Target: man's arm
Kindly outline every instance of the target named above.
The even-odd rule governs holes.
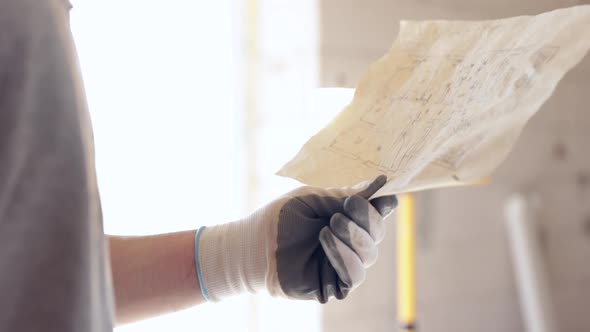
[[[375,262],[378,244],[383,239],[385,230],[384,219],[397,205],[396,196],[387,196],[368,201],[370,197],[386,183],[386,176],[380,176],[373,181],[351,188],[328,189],[301,187],[266,205],[245,218],[234,222],[200,229],[196,237],[194,231],[139,237],[110,237],[112,271],[114,279],[118,323],[125,323],[186,308],[207,301],[215,302],[234,295],[265,290],[272,295],[294,299],[313,299],[325,304],[330,298],[344,298],[365,279],[365,270]],[[195,258],[195,244],[199,255]]]
[[[184,231],[175,233],[136,237],[109,236],[112,269],[116,298],[116,318],[117,324],[124,324],[157,315],[181,310],[204,302],[196,275],[194,252],[194,241],[195,231]]]

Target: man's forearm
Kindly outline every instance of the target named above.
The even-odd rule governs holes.
[[[116,301],[116,322],[121,324],[183,309],[204,302],[196,276],[194,254],[194,240],[195,230],[174,233],[137,237],[129,237],[109,236],[112,271],[115,289]]]

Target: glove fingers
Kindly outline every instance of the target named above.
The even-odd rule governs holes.
[[[355,195],[347,198],[344,202],[344,213],[354,222],[368,233],[369,233],[376,243],[380,243],[385,235],[385,227],[382,216],[374,206],[370,204],[368,200],[357,195]]]
[[[387,181],[387,177],[384,175],[380,175],[371,182],[368,185],[365,189],[356,194],[360,196],[367,199],[377,192]]]
[[[350,286],[346,285],[340,278],[328,259],[326,259],[325,250],[320,250],[323,256],[321,263],[320,270],[320,277],[319,279],[320,283],[319,287],[320,291],[318,292],[316,297],[320,303],[327,303],[330,298],[334,297],[337,299],[344,299],[349,293],[351,289]]]
[[[372,205],[376,208],[383,218],[385,218],[397,207],[398,203],[397,197],[394,195],[390,195],[388,196],[384,196],[376,198],[370,200],[371,205]]]
[[[330,221],[330,229],[334,235],[355,252],[360,259],[364,267],[366,268],[374,264],[377,258],[377,254],[378,252],[376,244],[374,240],[367,232],[341,213],[333,214],[333,216]]]
[[[320,231],[319,240],[330,263],[344,284],[351,288],[354,288],[364,281],[366,273],[362,263],[360,259],[353,250],[334,235],[327,225]]]

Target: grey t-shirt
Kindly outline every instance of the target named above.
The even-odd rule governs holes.
[[[94,152],[87,108],[69,26],[69,3],[64,0],[0,0],[0,331],[111,331],[113,318],[113,292],[102,224],[101,211],[95,175]]]

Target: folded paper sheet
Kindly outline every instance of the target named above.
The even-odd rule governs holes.
[[[489,175],[507,156],[527,121],[550,96],[561,78],[584,57],[590,46],[590,4],[553,11],[535,16],[527,16],[488,21],[446,21],[402,22],[398,39],[387,54],[371,65],[358,84],[353,100],[331,123],[308,141],[294,158],[281,169],[278,174],[296,179],[306,184],[325,187],[350,185],[373,178],[381,173],[389,176],[389,182],[374,196],[471,183]]]

